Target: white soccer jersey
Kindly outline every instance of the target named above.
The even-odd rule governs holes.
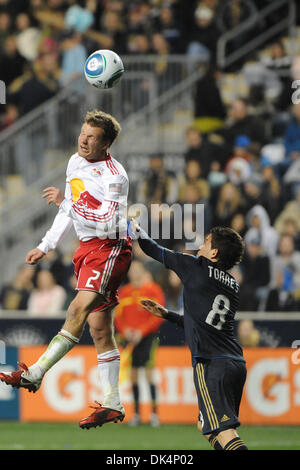
[[[73,224],[79,240],[85,241],[95,238],[115,238],[121,234],[127,234],[127,219],[126,214],[129,185],[127,173],[121,164],[112,158],[110,154],[103,160],[95,162],[84,158],[75,153],[69,161],[66,173],[66,180],[65,199],[61,204],[57,215],[50,229],[46,234],[38,248],[47,253],[50,249],[54,250]]]

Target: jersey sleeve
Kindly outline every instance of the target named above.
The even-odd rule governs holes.
[[[103,183],[104,181],[105,195],[105,200],[108,201],[116,202],[121,205],[127,205],[127,199],[129,186],[128,182],[128,178],[120,174],[110,175],[105,177]]]
[[[138,242],[142,250],[149,256],[163,264],[166,268],[171,269],[176,272],[176,273],[183,282],[186,280],[189,274],[189,267],[194,258],[193,256],[167,249],[161,246],[156,242],[149,237],[144,230],[140,229],[139,235]]]
[[[184,328],[184,320],[183,315],[179,315],[179,314],[172,311],[168,310],[168,313],[165,315],[164,316],[165,319],[177,325],[182,328]]]
[[[95,228],[99,231],[98,235],[101,236],[107,233],[127,231],[127,223],[124,210],[125,210],[127,204],[128,182],[124,176],[119,174],[117,175],[112,175],[108,178],[104,178],[104,197],[100,208],[96,209],[88,208],[78,202],[73,202],[70,200],[66,199],[61,203],[60,208],[68,217],[89,228]]]
[[[42,241],[38,246],[39,249],[46,254],[51,250],[55,249],[57,246],[67,234],[72,226],[74,221],[69,217],[60,208],[55,218],[51,227],[47,232]],[[65,200],[71,200],[71,194],[70,189],[67,183],[65,190]]]

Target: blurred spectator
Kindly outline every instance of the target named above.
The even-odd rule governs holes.
[[[279,232],[280,235],[287,235],[292,236],[292,237],[294,241],[296,251],[300,251],[300,231],[299,222],[292,218],[286,218],[283,223],[282,232]]]
[[[146,74],[145,76],[136,78],[131,80],[131,84],[127,91],[128,95],[128,100],[126,104],[131,113],[139,110],[143,107],[149,104],[149,100],[151,95],[151,86],[153,86],[153,81],[150,81],[149,77]],[[128,37],[128,41],[127,45],[128,53],[137,55],[152,54],[152,45],[149,37],[145,34],[139,33],[141,34],[132,35]]]
[[[274,226],[279,233],[281,234],[283,233],[285,228],[285,224],[288,219],[293,220],[295,221],[297,228],[298,232],[300,229],[300,189],[298,189],[298,191],[296,195],[296,199],[290,201],[286,204],[281,212],[278,216],[275,221]]]
[[[18,51],[24,59],[25,58],[31,65],[32,68],[34,64],[34,61],[38,58],[39,48],[40,43],[42,39],[42,31],[36,27],[30,27],[21,32],[17,34],[17,45]]]
[[[279,244],[279,253],[273,258],[271,273],[271,289],[267,305],[267,310],[273,311],[284,310],[297,310],[300,306],[296,304],[299,298],[300,286],[300,252],[296,251],[295,248],[293,237],[289,235],[282,235]]]
[[[166,305],[168,309],[183,313],[183,289],[182,284],[180,279],[174,271],[168,269],[167,279],[167,283],[164,291],[166,294]]]
[[[234,230],[239,233],[242,237],[244,237],[247,230],[246,224],[245,217],[243,213],[236,213],[232,218],[229,226]]]
[[[196,160],[189,160],[186,165],[185,174],[179,177],[179,194],[178,198],[179,202],[184,202],[186,199],[186,191],[188,185],[192,185],[196,187],[199,191],[199,200],[203,202],[209,198],[210,193],[210,189],[209,185],[206,180],[202,176],[202,171],[201,164]]]
[[[261,205],[265,208],[270,218],[271,224],[273,224],[280,211],[282,206],[281,189],[280,182],[276,175],[274,168],[271,164],[265,164],[262,168],[262,181],[260,201]]]
[[[263,251],[259,239],[253,238],[248,242],[242,264],[243,274],[243,283],[241,287],[240,294],[241,300],[240,305],[240,309],[246,311],[252,311],[261,310],[265,304],[265,300],[268,292],[267,287],[270,281],[270,259]]]
[[[286,155],[289,158],[290,162],[294,159],[299,157],[300,151],[300,104],[293,104],[292,108],[290,121],[287,126],[284,138],[284,143],[285,147]],[[296,158],[294,155],[292,154],[296,154]]]
[[[150,54],[152,52],[151,49],[151,44],[148,36],[145,34],[139,33],[141,34],[130,35],[128,38],[127,47],[128,53],[136,54],[137,55],[141,54],[142,55]]]
[[[158,153],[150,156],[149,163],[150,167],[146,178],[139,184],[137,201],[150,205],[152,203],[160,203],[164,202],[168,204],[171,204],[177,201],[178,197],[178,183],[174,173],[165,169],[163,159],[163,155]]]
[[[234,154],[232,158],[233,158],[237,157],[242,158],[247,161],[250,161],[249,151],[248,150],[251,144],[251,142],[250,138],[246,135],[240,135],[235,138],[234,145],[234,150],[233,148]]]
[[[256,113],[259,105],[262,105],[262,112],[265,108],[265,100],[268,102],[274,103],[281,93],[282,88],[282,84],[276,72],[266,67],[266,66],[263,62],[259,60],[258,53],[254,52],[252,58],[247,60],[241,71],[249,88],[249,100],[252,105],[256,107]]]
[[[292,152],[290,160],[291,162],[289,167],[285,173],[282,179],[283,187],[284,192],[287,199],[293,199],[297,197],[298,192],[300,188],[300,152]]]
[[[249,228],[245,236],[245,240],[246,246],[254,240],[258,240],[262,248],[263,252],[270,256],[275,256],[278,247],[279,237],[278,233],[275,228],[271,226],[269,217],[266,210],[260,205],[255,205],[246,215],[246,221]]]
[[[5,12],[0,12],[0,43],[3,44],[3,43],[10,34],[11,34],[12,24],[11,18],[8,13],[4,11]]]
[[[183,236],[182,241],[193,243],[195,246],[194,250],[202,244],[202,235],[210,229],[211,225],[211,214],[210,205],[206,199],[202,199],[203,193],[202,189],[194,183],[188,181],[185,186],[185,191],[183,194],[181,203],[183,207],[182,209],[183,219],[182,225],[183,229]],[[203,215],[204,220],[201,219]]]
[[[284,84],[286,76],[281,76],[280,72],[288,72],[290,68],[292,62],[291,58],[288,54],[282,41],[278,40],[271,45],[270,50],[270,54],[266,55],[261,59],[265,66],[274,71],[279,72],[280,79],[283,79]],[[288,74],[283,74],[286,75]]]
[[[19,54],[17,47],[16,35],[10,35],[5,38],[4,44],[3,51],[0,57],[0,62],[1,78],[8,88],[10,84],[11,82],[23,73],[26,64],[26,60]]]
[[[50,250],[44,258],[37,264],[36,268],[35,279],[41,270],[45,271],[50,271],[54,278],[56,283],[62,286],[66,289],[68,288],[68,274],[70,274],[70,269],[64,264],[62,256],[60,251],[58,249],[54,250]],[[73,264],[72,268],[71,272],[73,272]]]
[[[291,85],[292,79],[290,75],[290,69],[292,62],[292,58],[288,54],[282,41],[278,40],[272,44],[270,50],[270,54],[266,55],[262,58],[262,62],[267,68],[276,73],[277,76],[281,83],[281,91],[275,102],[276,109],[281,110],[286,110],[290,106],[291,102]]]
[[[151,409],[150,424],[158,427],[159,423],[157,412],[157,396],[156,387],[153,374],[155,357],[154,356],[155,349],[158,344],[157,339],[157,334],[160,326],[163,320],[150,314],[140,305],[140,299],[145,298],[152,299],[164,305],[165,301],[164,295],[160,286],[154,282],[149,272],[144,268],[143,264],[137,261],[133,261],[130,268],[128,275],[130,282],[119,290],[120,302],[115,311],[115,325],[118,332],[124,339],[125,344],[132,344],[131,379],[134,401],[135,413],[129,425],[136,425],[140,424],[140,401],[138,379],[138,372],[140,368],[145,368],[146,377],[150,390],[152,410]]]
[[[54,12],[56,17],[60,16],[62,20],[62,24],[67,28],[75,31],[80,34],[86,32],[93,24],[94,20],[94,16],[92,12],[87,8],[82,7],[76,4],[72,4],[69,8],[67,4],[62,10],[62,15],[59,15],[59,12]],[[109,39],[104,35],[99,36],[97,37],[107,41]],[[103,45],[104,48],[107,43],[106,41]],[[53,14],[53,8],[51,13]]]
[[[19,113],[18,109],[14,104],[10,103],[9,103],[5,105],[5,111],[4,113],[0,115],[0,131],[3,130],[13,124],[17,119],[19,115]]]
[[[251,176],[252,172],[251,166],[249,162],[244,158],[237,156],[233,157],[226,166],[226,173],[228,180],[234,184],[239,187],[244,183],[248,181]]]
[[[27,308],[29,316],[54,317],[58,315],[63,309],[66,297],[66,292],[63,287],[56,284],[55,279],[51,272],[46,270],[42,270],[38,272],[36,282],[36,288],[31,293],[28,302],[28,306]]]
[[[195,89],[194,104],[194,113],[195,121],[194,123],[198,130],[204,133],[212,132],[219,128],[224,126],[224,120],[226,116],[226,111],[224,103],[223,103],[218,83],[221,76],[220,72],[213,67],[209,67],[207,71],[202,78],[197,81]]]
[[[176,54],[184,53],[186,44],[184,39],[182,35],[182,29],[180,26],[180,22],[176,19],[174,11],[170,5],[166,5],[162,4],[158,17],[154,19],[153,26],[153,30],[163,35],[166,40],[169,44],[170,48],[170,53],[178,53]]]
[[[60,82],[62,86],[65,86],[74,79],[81,76],[84,65],[87,58],[87,51],[85,47],[82,43],[82,36],[74,31],[65,32],[64,39],[60,42],[60,46],[62,51],[61,67],[61,71]]]
[[[250,164],[250,160],[248,152],[248,148],[251,142],[249,137],[241,135],[236,137],[234,144],[233,155],[228,161],[226,165],[225,172],[227,175],[229,180],[235,184],[240,185],[245,182],[249,179],[252,173],[252,169]]]
[[[238,327],[237,331],[239,343],[240,343],[242,347],[256,347],[260,345],[260,334],[258,330],[256,329],[252,320],[242,320],[238,322]]]
[[[33,283],[32,281],[34,273],[34,269],[30,266],[24,265],[18,271],[15,277],[11,283],[6,284],[1,288],[0,295],[0,304],[2,309],[13,310],[26,310],[30,293],[33,287]]]
[[[249,179],[243,184],[242,189],[243,198],[245,205],[245,211],[247,212],[251,209],[256,205],[261,205],[262,189],[263,180],[259,173],[253,173]]]
[[[228,150],[217,137],[215,142],[211,136],[207,137],[201,134],[197,127],[193,126],[189,126],[186,131],[186,144],[187,148],[184,156],[186,164],[190,160],[196,160],[200,162],[203,177],[206,178],[213,165],[215,171],[222,170],[229,155]],[[215,163],[218,163],[217,169]]]
[[[233,103],[230,108],[228,112],[228,118],[229,120],[227,125],[224,129],[217,131],[220,133],[233,145],[233,144],[237,136],[243,135],[248,136],[252,142],[256,142],[262,144],[266,141],[264,123],[261,119],[254,115],[250,115],[248,111],[246,101],[241,98],[237,98]]]
[[[15,28],[17,31],[19,33],[23,31],[24,31],[32,26],[32,21],[30,17],[27,13],[23,12],[17,15],[15,22]]]
[[[46,38],[42,43],[40,47],[40,52],[38,57],[34,62],[32,71],[22,77],[18,78],[11,84],[10,91],[12,98],[19,108],[21,114],[25,114],[54,96],[57,92],[59,88],[59,78],[60,72],[58,60],[58,56],[55,42],[49,38]]]
[[[252,15],[256,13],[256,7],[252,0],[226,0],[221,2],[220,2],[217,19],[218,26],[223,33],[228,31],[239,25],[242,22],[247,19]]]
[[[215,62],[217,39],[218,41],[219,33],[215,23],[215,15],[213,10],[205,6],[198,5],[195,11],[194,22],[188,38],[188,43],[187,54],[192,56],[201,55],[208,61]]]
[[[227,177],[223,171],[221,170],[221,166],[218,162],[214,161],[211,165],[210,171],[207,178],[211,189],[211,201],[213,202],[214,200],[217,196],[220,186],[222,186],[227,181]]]
[[[247,158],[250,163],[254,173],[260,173],[262,161],[261,152],[261,147],[258,143],[250,141],[249,145],[247,147]],[[268,163],[270,162],[268,159]]]
[[[212,224],[214,226],[229,226],[233,216],[237,213],[239,213],[243,210],[243,206],[242,197],[240,190],[231,182],[226,182],[220,189],[218,198],[216,202],[214,216]]]
[[[102,23],[101,33],[107,36],[110,40],[110,45],[106,44],[106,48],[113,50],[117,53],[121,55],[126,53],[127,35],[124,24],[122,18],[120,14],[114,11],[106,11],[103,15],[101,23]]]
[[[145,9],[145,4],[139,5],[134,3],[133,5],[129,6],[129,11],[127,17],[127,31],[128,35],[143,34],[147,34],[151,26],[151,22],[149,22],[149,10]]]
[[[168,60],[168,56],[170,53],[170,46],[164,36],[160,33],[154,33],[152,36],[152,48],[157,57],[154,70],[155,70],[156,77],[158,90],[158,95],[169,90],[172,86],[176,84],[178,80],[182,73],[182,69],[179,64],[172,60]]]

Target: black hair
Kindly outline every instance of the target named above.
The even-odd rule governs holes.
[[[228,227],[215,227],[210,230],[211,238],[211,247],[214,249],[218,249],[218,254],[217,256],[218,260],[216,264],[222,269],[226,271],[230,269],[234,266],[240,263],[242,260],[245,248],[245,244],[243,239],[239,233],[232,229]]]

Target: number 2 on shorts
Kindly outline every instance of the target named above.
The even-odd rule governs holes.
[[[94,281],[98,279],[100,275],[100,272],[95,270],[92,270],[95,275],[96,276],[93,276],[89,277],[86,283],[86,287],[94,288],[94,284],[93,286],[90,281]]]

